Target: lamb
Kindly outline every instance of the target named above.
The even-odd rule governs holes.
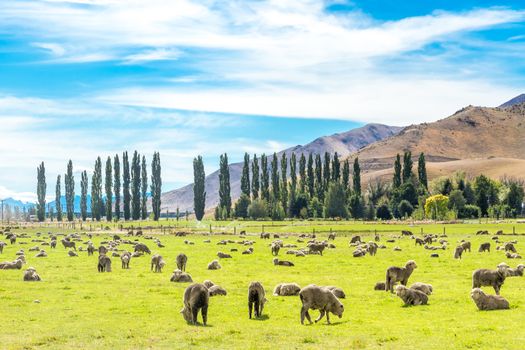
[[[69,250],[68,253],[69,256],[72,257],[78,257],[78,255],[75,251],[71,250]]]
[[[432,285],[420,282],[416,282],[410,286],[410,289],[418,290],[426,294],[427,295],[431,295],[433,291]]]
[[[26,281],[41,281],[41,279],[39,275],[37,274],[36,269],[32,268],[34,267],[29,267],[24,273],[23,280]]]
[[[264,288],[260,282],[256,281],[255,282],[251,282],[248,288],[248,297],[249,317],[251,320],[252,316],[252,311],[254,311],[255,317],[258,318],[262,316],[262,312],[264,307],[264,305],[267,300],[265,297],[265,292]]]
[[[227,295],[227,291],[223,288],[222,287],[217,285],[214,285],[209,288],[208,287],[210,297],[213,296],[221,295],[225,296]]]
[[[471,292],[471,297],[475,303],[479,310],[483,311],[488,310],[495,310],[508,309],[510,308],[509,303],[506,299],[498,295],[488,295],[483,292],[480,288],[474,288]]]
[[[151,269],[149,270],[156,272],[162,272],[162,268],[164,267],[165,263],[162,256],[157,254],[156,254],[152,256],[151,261]]]
[[[393,288],[395,283],[398,282],[405,286],[408,282],[408,280],[411,275],[413,270],[417,268],[416,262],[410,259],[403,268],[394,266],[388,268],[386,272],[385,290],[393,293]]]
[[[215,260],[210,263],[209,263],[207,268],[209,269],[207,270],[216,270],[221,269],[221,266],[217,260]]]
[[[335,240],[335,236],[336,237],[335,233],[331,233],[329,234],[327,239],[330,240]]]
[[[185,271],[188,258],[187,257],[184,253],[179,253],[176,259],[176,264],[178,269],[182,271]]]
[[[242,252],[243,255],[247,255],[252,254],[254,250],[253,247],[249,247],[248,249]]]
[[[515,269],[513,268],[508,268],[507,271],[507,275],[508,277],[523,276],[525,268],[525,265],[521,264],[519,264]]]
[[[4,253],[3,252],[4,247],[7,245],[5,242],[1,242],[0,240],[0,254]]]
[[[277,285],[276,285],[274,289],[273,294],[275,296],[293,296],[298,295],[301,289],[299,285],[295,283],[281,283]]]
[[[344,293],[343,289],[340,288],[335,286],[327,286],[323,288],[325,288],[331,291],[337,298],[341,299],[345,299],[346,297],[345,293]]]
[[[174,270],[173,273],[172,277],[170,279],[171,282],[180,282],[182,283],[193,282],[191,275],[178,269],[176,270]]]
[[[492,286],[498,296],[507,275],[507,269],[510,267],[505,263],[501,263],[497,266],[497,270],[479,269],[473,272],[472,277],[473,288],[479,288],[482,286]]]
[[[463,251],[464,251],[464,249],[462,245],[460,245],[456,247],[454,254],[454,258],[457,259],[461,259]]]
[[[351,239],[350,244],[355,244],[353,243],[361,242],[361,237],[359,236],[353,236]]]
[[[484,252],[486,251],[490,253],[490,243],[488,242],[484,243],[482,243],[479,248],[478,252]]]
[[[398,285],[396,288],[396,295],[400,297],[404,302],[406,306],[413,305],[426,305],[428,302],[428,295],[423,292],[419,290],[415,289],[410,289],[403,285]]]
[[[292,262],[288,261],[282,261],[276,258],[274,258],[273,261],[274,265],[287,266],[292,267],[290,266],[295,266]]]
[[[304,324],[305,316],[311,325],[312,323],[311,317],[308,313],[309,309],[320,310],[320,315],[315,321],[316,323],[321,320],[326,313],[327,324],[330,324],[329,313],[333,313],[341,318],[344,311],[344,306],[338,299],[329,289],[313,285],[308,285],[299,292],[300,299],[302,303],[301,314],[301,324]]]
[[[375,256],[377,252],[378,246],[375,242],[370,241],[368,244],[367,248],[368,254],[372,256]]]
[[[200,309],[202,315],[203,325],[206,326],[207,320],[207,314],[209,303],[209,293],[207,288],[202,284],[192,284],[186,288],[183,299],[184,308],[180,311],[184,318],[187,322],[194,325],[197,324],[197,317]]]
[[[221,252],[219,252],[218,251],[217,256],[222,259],[225,258],[231,258],[233,257],[229,254]]]

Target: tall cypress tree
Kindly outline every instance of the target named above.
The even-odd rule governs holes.
[[[147,165],[145,156],[142,157],[141,170],[141,216],[142,220],[148,219],[147,218],[148,214],[147,213],[147,194],[148,184]]]
[[[152,164],[151,179],[151,185],[152,207],[153,214],[155,222],[159,220],[161,212],[161,191],[162,183],[161,174],[160,153],[156,151],[153,156]]]
[[[307,176],[306,175],[306,158],[302,152],[300,157],[299,164],[299,190],[301,193],[305,193],[306,191]]]
[[[315,178],[316,194],[318,199],[322,202],[324,201],[324,186],[323,169],[321,155],[317,153],[315,160],[315,172],[316,176]]]
[[[344,162],[343,166],[342,175],[342,183],[344,187],[345,191],[349,192],[348,191],[349,187],[350,175],[350,168],[348,159],[347,158]]]
[[[252,163],[252,195],[253,199],[258,199],[259,197],[260,183],[260,178],[259,163],[256,154],[254,154],[254,157]]]
[[[219,177],[220,185],[219,189],[220,205],[221,210],[225,210],[226,217],[222,217],[225,219],[230,217],[231,209],[231,196],[230,179],[230,175],[228,161],[228,157],[226,153],[220,156],[220,168]]]
[[[394,163],[394,167],[393,184],[393,188],[399,188],[401,185],[401,165],[400,156],[401,155],[397,154],[396,159]]]
[[[424,153],[421,153],[418,160],[418,175],[419,183],[426,189],[428,189],[428,184],[426,168],[426,162]]]
[[[340,167],[340,163],[339,159],[338,154],[336,151],[332,160],[332,181],[337,182],[339,182],[341,177]]]
[[[123,153],[123,202],[124,218],[127,222],[131,217],[131,206],[130,183],[130,168],[128,156],[128,152],[127,151]]]
[[[402,176],[403,182],[404,183],[410,180],[412,173],[412,169],[413,163],[412,159],[411,152],[405,152],[404,155]]]
[[[73,171],[73,165],[70,159],[67,166],[67,172],[65,176],[65,195],[67,215],[67,220],[70,222],[74,220],[74,207],[75,189],[75,185]]]
[[[57,213],[57,222],[61,222],[63,218],[63,214],[61,200],[61,174],[57,176],[56,188],[55,205]]]
[[[307,181],[308,193],[311,199],[315,196],[315,184],[314,165],[313,156],[311,152],[308,157],[307,170]]]
[[[283,152],[281,159],[281,200],[282,206],[286,213],[288,205],[288,190],[287,169],[287,165],[288,163],[287,158],[285,153]]]
[[[276,202],[280,201],[280,187],[279,178],[278,159],[276,154],[275,151],[272,158],[271,166],[271,170],[272,192],[272,200]]]
[[[296,171],[297,163],[296,154],[292,152],[291,156],[290,165],[290,199],[295,200],[297,189],[297,175]]]
[[[249,172],[250,158],[247,152],[244,156],[244,161],[242,173],[241,178],[241,193],[245,194],[248,197],[250,197],[250,170]]]
[[[361,196],[361,184],[360,167],[359,162],[357,156],[354,161],[353,170],[353,191],[355,195],[360,196]]]
[[[117,153],[114,157],[113,171],[114,175],[114,181],[113,179],[114,189],[113,189],[115,200],[114,207],[115,219],[120,220],[121,213],[120,209],[121,201],[121,189],[120,166],[120,161]]]
[[[45,221],[46,207],[46,198],[45,200],[46,192],[46,187],[45,168],[44,161],[37,168],[37,198],[38,202],[37,203],[37,217],[40,222]]]
[[[105,172],[105,189],[106,201],[105,205],[106,213],[105,213],[107,221],[112,221],[112,217],[113,209],[112,211],[113,195],[113,183],[112,166],[112,162],[111,157],[108,156],[106,163]]]
[[[135,151],[132,159],[131,172],[131,202],[132,216],[133,220],[139,220],[141,216],[141,175],[140,156],[136,150]]]
[[[331,158],[330,153],[326,152],[325,152],[324,158],[323,177],[323,191],[327,191],[328,190],[328,186],[330,182],[331,178],[331,172],[330,168]]]
[[[87,171],[83,171],[81,174],[81,197],[80,201],[81,217],[82,221],[86,221],[87,217],[87,204],[88,182],[88,178]]]
[[[202,157],[200,155],[193,160],[194,180],[194,188],[193,186],[194,194],[194,210],[196,218],[199,222],[203,218],[205,210],[206,193],[205,190],[205,174]]]
[[[91,193],[91,204],[92,220],[100,221],[102,213],[101,211],[102,207],[102,172],[101,167],[102,169],[101,160],[99,156],[96,161],[92,178]]]
[[[268,201],[270,196],[269,187],[269,177],[267,160],[267,156],[264,154],[262,154],[261,159],[261,198],[267,201]]]

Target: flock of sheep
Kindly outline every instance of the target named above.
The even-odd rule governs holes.
[[[91,256],[98,251],[97,268],[98,272],[111,272],[111,257],[120,258],[122,269],[129,269],[131,259],[147,254],[151,255],[151,250],[145,242],[140,242],[140,237],[149,240],[159,248],[165,247],[159,239],[153,236],[144,236],[141,231],[127,233],[129,240],[114,234],[111,240],[101,242],[97,249],[92,241],[92,234],[86,234],[90,240],[84,241],[81,235],[76,233],[65,235],[60,241],[70,257],[78,257],[78,251],[85,251]],[[281,283],[274,287],[273,295],[278,296],[299,296],[302,303],[300,318],[302,325],[305,318],[312,324],[309,309],[320,310],[320,315],[314,322],[320,321],[326,314],[327,323],[330,323],[329,313],[341,318],[345,309],[339,299],[347,297],[342,289],[335,286],[318,286],[312,284],[302,288],[297,283]],[[509,309],[509,302],[499,294],[506,277],[523,276],[525,265],[521,264],[514,269],[509,267],[506,263],[500,263],[495,270],[487,269],[479,269],[473,272],[471,297],[479,310]],[[385,281],[377,283],[373,289],[395,293],[407,305],[425,305],[433,291],[431,284],[417,282],[407,287],[409,279],[418,264],[411,259],[403,267],[391,266],[386,271]],[[196,324],[199,311],[201,312],[203,324],[207,324],[207,313],[210,296],[228,295],[225,289],[208,280],[201,283],[194,283],[187,287],[184,293],[182,315],[187,322]],[[335,240],[335,234],[331,233],[325,241],[316,240],[315,235],[299,235],[297,243],[306,243],[306,248],[299,248],[294,244],[285,244],[278,235],[274,235],[274,241],[269,244],[275,266],[295,266],[292,262],[277,258],[281,249],[287,249],[286,254],[301,256],[312,254],[322,255],[325,248],[335,248],[334,244],[328,242]],[[265,289],[260,282],[254,281],[248,285],[248,309],[249,317],[261,317],[266,299]],[[416,245],[432,251],[447,249],[448,242],[445,235],[426,235],[420,238],[407,231],[402,231],[402,236],[407,236],[414,240]],[[353,236],[349,243],[355,249],[352,255],[357,258],[367,254],[374,255],[386,246],[379,244],[380,238],[376,233],[374,241],[363,243],[360,236]],[[45,238],[38,232],[32,242],[39,244],[28,250],[37,252],[35,258],[46,258],[48,253],[42,247],[49,246],[51,250],[56,248],[59,236],[51,233]],[[186,271],[188,258],[183,252],[176,257],[177,268],[169,280],[173,282],[193,283],[193,279]],[[0,270],[15,269],[21,270],[26,261],[25,249],[20,249],[16,254],[15,261],[0,262]],[[496,249],[506,251],[506,258],[521,258],[516,251],[515,245],[518,241],[506,242],[499,242],[500,231],[492,239],[496,244],[500,244]],[[253,254],[255,241],[245,239],[240,241],[228,240],[220,240],[217,245],[237,243],[247,247],[241,254]],[[152,272],[160,273],[166,264],[161,254],[153,254],[150,267]],[[464,251],[471,252],[471,242],[461,241],[454,251],[454,258],[461,259]],[[25,234],[14,234],[8,229],[0,232],[10,244],[15,244],[18,238],[32,238]],[[34,267],[28,267],[23,275],[23,281],[42,281]],[[217,270],[221,268],[219,260],[214,260],[207,265],[208,270]],[[490,241],[480,244],[479,252],[490,252]],[[485,294],[481,288],[485,286],[493,287],[496,295]],[[232,258],[231,254],[219,251],[216,256],[220,259]],[[8,243],[0,241],[0,254]],[[261,239],[270,239],[270,233],[261,234]],[[122,249],[123,245],[129,245],[132,252]],[[488,234],[488,231],[478,231],[478,235]],[[229,252],[237,252],[238,248],[231,248]],[[185,240],[184,244],[193,245],[191,241]],[[438,257],[438,253],[432,253],[430,257]],[[246,237],[246,233],[242,231],[240,235]],[[204,243],[212,243],[208,238]],[[77,248],[77,243],[84,245]],[[401,250],[398,246],[393,250]],[[396,240],[386,240],[391,243]],[[439,242],[439,246],[432,245]]]

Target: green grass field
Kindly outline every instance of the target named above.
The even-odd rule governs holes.
[[[97,255],[89,257],[86,252],[80,252],[78,257],[68,257],[67,252],[60,244],[54,251],[44,246],[50,257],[34,258],[35,252],[27,252],[35,244],[29,239],[20,239],[14,246],[8,245],[0,256],[1,261],[12,261],[18,249],[25,249],[28,262],[22,270],[0,270],[0,314],[2,318],[0,348],[15,349],[45,348],[49,349],[94,348],[142,349],[147,348],[241,348],[246,349],[341,348],[434,349],[453,348],[522,349],[525,339],[523,329],[525,316],[524,305],[525,279],[517,277],[507,279],[501,293],[511,303],[511,310],[480,312],[470,298],[472,271],[480,267],[493,268],[503,260],[513,267],[522,261],[506,259],[503,252],[496,250],[493,242],[491,254],[476,252],[480,243],[491,240],[491,236],[475,236],[476,230],[485,229],[492,233],[500,229],[507,233],[525,233],[525,225],[514,223],[476,223],[445,225],[450,249],[437,251],[439,258],[430,258],[431,251],[415,246],[411,238],[402,238],[393,243],[385,243],[386,239],[399,235],[401,229],[409,229],[416,233],[443,233],[443,224],[412,225],[408,223],[396,225],[337,222],[266,223],[265,232],[291,233],[283,242],[298,244],[296,234],[318,232],[318,238],[325,239],[330,228],[337,233],[336,248],[325,251],[324,256],[312,255],[301,258],[284,254],[286,249],[281,250],[280,257],[295,262],[295,267],[274,266],[268,242],[259,239],[262,222],[233,222],[229,223],[211,223],[215,232],[245,229],[254,241],[254,255],[240,255],[244,247],[238,244],[215,245],[221,239],[239,240],[239,236],[215,234],[210,237],[196,233],[186,237],[177,237],[168,234],[159,236],[166,248],[156,248],[152,241],[141,238],[155,253],[160,253],[168,263],[160,274],[150,272],[150,255],[132,259],[129,270],[121,270],[119,258],[113,258],[113,273],[97,273]],[[332,317],[332,325],[326,325],[325,319],[318,324],[306,326],[300,324],[300,297],[276,297],[272,295],[273,287],[280,282],[295,282],[303,286],[310,284],[340,286],[348,297],[342,301],[345,307],[343,318]],[[211,297],[207,327],[187,325],[179,312],[182,307],[182,295],[188,284],[169,282],[178,252],[185,252],[189,257],[187,269],[196,283],[209,279],[227,289],[229,295]],[[392,265],[402,266],[408,259],[415,259],[418,265],[408,284],[418,281],[432,284],[435,289],[428,306],[404,307],[401,299],[389,293],[373,290],[374,283],[384,280],[385,270]],[[365,241],[371,240],[376,229],[388,249],[380,249],[375,257],[353,258],[348,242],[351,235],[359,232]],[[247,285],[255,279],[265,286],[268,300],[262,319],[248,320]],[[453,260],[453,249],[461,238],[472,241],[473,252],[464,254],[462,260]],[[238,248],[231,259],[221,259],[222,270],[207,271],[207,264],[215,259],[218,251],[229,252],[231,248]],[[43,282],[22,282],[23,269],[28,266],[35,266]],[[75,232],[71,230],[33,226],[13,231],[29,233],[34,238],[36,232]],[[180,229],[206,232],[209,224],[180,223]],[[113,232],[93,231],[95,245],[112,236]],[[501,237],[506,241],[517,239],[520,252],[522,235]],[[192,240],[196,245],[185,245],[183,240]],[[400,252],[393,251],[394,245],[403,248]],[[492,288],[484,287],[486,293],[493,294]],[[131,245],[122,245],[122,249],[131,250]],[[312,317],[317,317],[317,311],[311,311]],[[212,243],[202,243],[206,239],[211,239]]]

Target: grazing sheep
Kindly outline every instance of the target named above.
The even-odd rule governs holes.
[[[335,240],[335,236],[336,237],[335,233],[330,233],[328,236],[327,240]]]
[[[483,292],[480,288],[474,288],[471,292],[471,297],[475,303],[479,310],[485,311],[486,310],[494,310],[509,309],[509,302],[504,298],[498,295],[488,295]]]
[[[424,243],[423,239],[419,238],[415,238],[415,243],[416,247],[418,245],[423,246],[424,244]]]
[[[462,258],[462,254],[464,250],[464,248],[460,245],[456,247],[454,254],[454,258],[456,259],[460,259]]]
[[[509,242],[507,243],[505,243],[504,248],[506,252],[511,251],[509,252],[516,253],[517,253],[516,249],[513,243]]]
[[[51,248],[54,249],[56,248],[57,242],[56,240],[51,240],[50,245]]]
[[[97,269],[98,267],[98,272],[111,272],[111,259],[106,255],[99,255]]]
[[[432,285],[420,282],[416,282],[410,286],[410,289],[413,289],[418,290],[426,294],[427,295],[431,295],[433,291],[433,289]]]
[[[208,289],[215,285],[215,283],[210,280],[206,280],[203,282],[203,286],[204,284]]]
[[[296,251],[295,254],[296,257],[304,257],[307,255],[302,251]]]
[[[16,269],[20,270],[21,269],[24,262],[21,260],[18,259],[12,262],[4,262],[0,263],[0,269],[7,270],[12,269]]]
[[[73,248],[76,252],[76,245],[74,241],[70,241],[69,238],[65,238],[61,240],[62,244],[63,244],[64,248]]]
[[[503,285],[507,274],[508,265],[504,263],[500,263],[497,267],[497,270],[483,269],[479,269],[474,271],[472,275],[472,280],[473,288],[479,288],[483,286],[492,286],[498,296],[502,285]]]
[[[129,269],[129,265],[131,258],[131,253],[129,252],[125,252],[120,256],[122,264],[122,269]]]
[[[518,255],[520,254],[514,253],[506,252],[506,257],[510,259],[522,259],[521,255]]]
[[[321,256],[323,255],[323,251],[326,247],[326,245],[322,243],[310,243],[307,245],[309,254],[320,254]]]
[[[377,282],[374,287],[374,290],[378,290],[383,291],[385,290],[385,283],[383,282]]]
[[[0,242],[0,254],[4,252],[3,251],[4,248],[7,244],[4,242]]]
[[[91,243],[89,243],[87,248],[88,256],[90,256],[94,254],[95,248],[93,244]]]
[[[251,282],[248,288],[248,297],[249,317],[251,320],[252,316],[252,310],[256,318],[262,317],[262,313],[264,305],[267,300],[265,297],[265,292],[264,288],[260,282],[256,281]]]
[[[413,233],[411,231],[403,230],[401,232],[403,236],[413,236]]]
[[[217,256],[222,259],[227,258],[231,258],[233,257],[229,254],[221,252],[219,252],[218,251]]]
[[[273,261],[274,265],[287,266],[295,266],[292,262],[288,261],[282,261],[276,258],[274,258]]]
[[[411,305],[426,305],[428,302],[428,295],[423,292],[419,290],[415,289],[410,289],[403,285],[398,285],[396,288],[396,295],[401,298],[406,306]]]
[[[385,290],[393,293],[393,288],[395,283],[399,282],[406,287],[407,282],[412,273],[415,268],[417,268],[416,262],[412,260],[409,260],[404,267],[400,267],[392,266],[387,269],[386,274]]]
[[[486,251],[490,253],[490,248],[491,244],[487,242],[486,243],[482,243],[479,248],[478,252],[484,252]]]
[[[184,308],[180,311],[184,318],[187,322],[194,325],[197,324],[197,317],[200,309],[202,315],[203,325],[206,326],[207,320],[207,314],[209,303],[209,293],[207,288],[202,284],[192,284],[185,289],[183,300]]]
[[[69,250],[68,253],[69,256],[72,257],[78,257],[78,255],[75,251],[71,250]]]
[[[301,289],[299,285],[295,283],[282,283],[275,286],[273,293],[274,296],[293,296],[298,295]]]
[[[375,241],[378,242],[380,241],[380,237],[379,234],[375,233],[374,238]]]
[[[227,291],[223,288],[221,286],[215,285],[208,288],[210,297],[213,296],[221,295],[225,296],[227,295]]]
[[[261,233],[260,236],[261,239],[270,239],[270,234],[268,233]]]
[[[362,257],[366,255],[366,250],[359,248],[352,252],[353,257]]]
[[[178,269],[176,271],[175,269],[172,276],[170,279],[171,282],[180,282],[182,283],[193,282],[191,275]]]
[[[207,268],[209,269],[207,270],[216,270],[221,269],[221,266],[217,260],[216,260],[212,261],[212,262],[208,264]]]
[[[519,276],[523,276],[525,268],[525,265],[521,264],[519,264],[515,269],[513,268],[508,268],[507,271],[507,276],[512,277]]]
[[[350,244],[355,244],[353,243],[361,242],[361,237],[359,236],[353,236],[351,239]]]
[[[162,256],[157,254],[156,254],[152,256],[151,261],[151,269],[149,270],[156,272],[162,272],[162,268],[164,267],[165,263]]]
[[[41,278],[33,267],[29,267],[24,273],[23,278],[24,281],[41,281]]]
[[[46,252],[44,250],[40,250],[40,252],[34,256],[38,258],[41,257],[46,257],[48,256]]]
[[[342,289],[338,287],[334,286],[327,286],[323,288],[325,288],[331,291],[337,298],[341,299],[345,299],[346,297],[346,295]]]
[[[275,243],[275,242],[271,244],[271,251],[273,256],[277,256],[281,247],[281,245],[277,243]]]
[[[249,247],[249,248],[241,253],[244,255],[248,255],[253,253],[253,247]]]
[[[184,253],[180,253],[176,258],[176,264],[178,269],[182,271],[185,271],[188,258],[187,257]]]
[[[463,242],[459,245],[463,248],[463,251],[467,251],[468,249],[468,252],[471,252],[471,242],[465,241],[467,242]]]
[[[329,289],[313,285],[308,285],[299,292],[300,299],[302,303],[301,314],[301,324],[304,324],[305,316],[311,325],[312,323],[311,317],[308,313],[309,309],[320,310],[320,315],[315,321],[316,323],[321,320],[326,313],[327,324],[330,324],[329,315],[330,312],[340,317],[341,318],[344,311],[344,306],[338,299]]]
[[[135,245],[134,250],[135,252],[139,252],[144,253],[151,254],[151,252],[149,248],[143,243],[139,243]],[[138,233],[137,234],[138,236]]]

